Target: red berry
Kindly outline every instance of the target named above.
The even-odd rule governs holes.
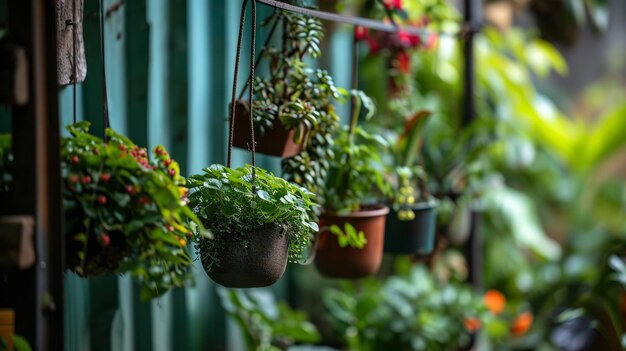
[[[170,232],[174,232],[175,230],[175,229],[172,225],[168,225],[170,226],[167,226],[167,230]]]
[[[104,205],[108,202],[108,200],[106,196],[102,195],[101,195],[99,196],[98,196],[97,200],[99,204]]]
[[[98,149],[94,147],[93,150],[93,154],[97,155],[101,154],[100,153],[99,149]]]
[[[104,182],[108,182],[111,178],[111,175],[108,173],[102,173],[100,176],[100,180]]]
[[[176,174],[176,173],[175,169],[169,169],[168,172],[170,176],[175,176]]]
[[[126,146],[124,144],[120,144],[119,147],[120,150],[122,151],[126,151]]]
[[[136,158],[138,155],[137,151],[136,150],[132,150],[131,153],[132,156]]]
[[[144,205],[150,203],[150,198],[146,196],[143,196],[138,199],[139,204],[140,204]]]
[[[192,238],[193,234],[192,232],[189,232],[186,234],[187,238]]]
[[[87,175],[87,176],[82,177],[81,182],[82,184],[86,184],[90,183],[92,179],[91,178],[91,177]]]
[[[156,153],[154,154],[161,155],[163,153],[163,149],[161,147],[157,147],[154,152]]]
[[[172,160],[170,159],[166,159],[164,162],[165,167],[169,167],[170,163],[171,165]]]
[[[77,155],[73,155],[70,160],[72,164],[78,164],[80,161],[79,157]]]
[[[356,26],[354,29],[354,32],[355,40],[360,41],[366,39],[368,34],[368,29],[364,27],[360,26]]]
[[[69,178],[69,182],[72,184],[76,184],[79,180],[79,177],[76,175],[71,175]]]
[[[139,152],[139,156],[143,158],[147,157],[147,153],[145,149],[140,149]]]
[[[136,193],[136,192],[135,188],[131,185],[127,185],[125,188],[126,192],[130,194],[131,195],[137,194]]]
[[[101,233],[98,238],[99,241],[101,245],[106,247],[107,246],[109,245],[111,240],[107,233]]]

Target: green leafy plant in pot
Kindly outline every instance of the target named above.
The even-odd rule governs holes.
[[[398,137],[392,149],[393,161],[393,170],[397,179],[397,187],[393,205],[389,216],[385,239],[385,252],[392,253],[425,255],[431,253],[434,249],[436,230],[436,216],[437,202],[429,193],[427,187],[426,173],[422,167],[418,165],[418,158],[421,150],[422,136],[430,112],[423,110],[413,115],[406,123],[403,131]],[[417,192],[413,185],[416,181],[418,186]]]
[[[334,85],[331,77],[323,70],[309,68],[304,60],[308,57],[315,59],[321,55],[320,44],[324,34],[322,26],[318,19],[277,9],[262,25],[270,30],[266,45],[262,50],[263,63],[267,63],[269,74],[265,77],[253,77],[254,90],[253,114],[255,131],[258,137],[256,141],[256,152],[286,158],[293,157],[305,149],[314,135],[313,131],[322,128],[325,121],[336,119],[332,115],[328,116],[328,104],[340,98],[340,93]],[[250,113],[250,104],[241,100],[241,93],[236,107],[238,118],[234,134],[234,146],[249,149],[252,145],[246,122]],[[280,46],[270,46],[272,37],[278,26],[282,26],[282,38]]]
[[[186,246],[187,240],[195,228],[202,230],[201,224],[187,206],[185,179],[179,175],[179,168],[161,145],[153,149],[154,159],[149,161],[147,150],[134,145],[131,141],[110,129],[106,130],[107,142],[89,133],[89,123],[83,122],[66,127],[72,136],[61,139],[62,174],[65,185],[63,198],[66,216],[66,252],[68,269],[84,277],[111,274],[131,273],[142,285],[141,297],[145,299],[159,296],[175,286],[183,286],[190,280],[189,271],[192,262]]]
[[[255,104],[252,86],[248,86],[251,100],[250,105],[253,111],[247,115],[251,144],[251,165],[236,169],[231,168],[232,151],[237,115],[234,107],[236,96],[239,61],[235,66],[232,96],[233,105],[230,111],[230,131],[227,166],[215,165],[204,169],[204,173],[189,178],[190,198],[192,209],[212,234],[211,238],[201,235],[196,235],[196,248],[208,275],[216,282],[227,287],[246,288],[268,286],[277,281],[283,274],[288,260],[292,262],[299,262],[313,235],[318,229],[314,212],[316,205],[315,195],[306,189],[256,167],[255,129],[253,120]],[[236,57],[241,57],[243,25],[248,1],[244,1]],[[251,61],[250,66],[251,77],[254,77],[254,59],[255,49],[253,44],[250,50]],[[256,16],[252,17],[252,43],[256,33]],[[254,15],[256,2],[252,1]]]
[[[232,169],[219,165],[214,165],[204,170],[203,174],[188,177],[191,206],[198,217],[212,234],[212,238],[200,235],[196,236],[196,247],[208,276],[223,286],[242,288],[268,286],[277,281],[284,272],[287,262],[299,262],[318,227],[314,220],[314,194],[302,188],[261,169],[256,168],[253,176],[253,166]]]
[[[373,114],[373,107],[363,92],[353,92],[358,105],[353,111],[350,125],[339,132],[333,148],[334,156],[330,161],[330,170],[325,187],[325,210],[320,219],[320,231],[316,253],[316,266],[323,275],[336,278],[360,278],[375,273],[380,266],[384,239],[385,221],[389,208],[380,204],[379,197],[390,193],[390,188],[384,179],[384,170],[381,154],[387,145],[383,138],[369,133],[357,126],[357,119],[362,101],[366,101],[369,109],[368,117]]]

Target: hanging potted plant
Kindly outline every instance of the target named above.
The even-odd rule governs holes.
[[[397,187],[392,209],[389,215],[387,229],[385,237],[385,252],[394,253],[426,255],[433,251],[435,242],[436,226],[436,214],[437,202],[428,192],[426,175],[422,167],[417,164],[421,148],[423,130],[430,112],[423,110],[417,113],[408,120],[403,131],[398,137],[392,149],[393,161],[392,165],[397,181]],[[419,192],[414,189],[413,182],[417,182]]]
[[[187,206],[186,189],[181,186],[186,182],[179,174],[178,164],[172,160],[161,145],[153,149],[154,159],[150,160],[146,149],[137,147],[129,140],[110,129],[106,130],[107,142],[88,133],[89,123],[81,122],[66,128],[73,136],[61,139],[62,175],[65,183],[64,202],[66,217],[66,257],[68,269],[86,278],[105,274],[132,274],[142,285],[141,297],[145,299],[162,295],[173,287],[182,286],[189,280],[188,270],[192,263],[186,245],[193,229],[201,226],[192,212]]]
[[[205,169],[203,174],[192,176],[189,183],[191,206],[201,220],[212,233],[212,237],[196,235],[196,248],[207,274],[217,283],[227,287],[246,288],[268,286],[277,281],[285,271],[287,261],[298,262],[318,227],[314,221],[315,195],[306,189],[294,184],[256,167],[255,130],[253,120],[255,103],[252,85],[248,86],[253,110],[246,116],[251,148],[251,165],[236,169],[231,168],[232,151],[235,135],[234,131],[238,115],[234,106],[239,66],[238,60],[235,66],[233,86],[227,166],[215,165]],[[236,57],[241,57],[243,22],[248,1],[244,1]],[[256,2],[252,0],[252,44],[255,40],[256,30]],[[251,77],[254,77],[254,59],[255,49],[253,44],[250,51],[251,62],[250,67]]]
[[[304,61],[307,55],[314,59],[320,56],[320,44],[324,34],[321,23],[317,19],[285,11],[278,10],[262,24],[266,27],[271,27],[266,46],[262,49],[264,61],[268,63],[269,74],[266,78],[254,77],[254,125],[257,137],[255,151],[266,154],[286,158],[294,156],[301,152],[308,144],[310,132],[315,127],[320,116],[319,105],[310,100],[321,99],[317,95],[338,94],[327,89],[335,90],[331,82],[324,81],[317,71],[310,69]],[[234,134],[234,146],[247,149],[251,149],[251,141],[247,124],[250,107],[249,102],[241,101],[243,91],[236,105],[237,121]],[[281,48],[267,47],[274,33],[279,24],[283,31]]]
[[[222,286],[241,288],[268,286],[277,281],[284,272],[287,262],[298,262],[310,242],[310,238],[319,229],[314,221],[314,194],[303,188],[292,184],[261,169],[256,168],[253,176],[253,167],[249,165],[238,169],[231,169],[218,164],[205,169],[203,174],[188,177],[191,206],[205,226],[213,235],[212,239],[199,236],[196,242],[196,247],[205,269],[210,278]]]
[[[330,160],[330,170],[325,187],[325,209],[320,218],[320,233],[315,262],[318,269],[325,276],[337,278],[360,278],[375,273],[381,264],[385,227],[385,217],[389,211],[388,207],[380,204],[378,195],[388,194],[390,189],[383,176],[384,172],[381,155],[386,146],[385,142],[380,136],[370,134],[356,125],[361,104],[366,100],[370,116],[374,112],[370,100],[360,91],[354,96],[358,104],[353,111],[350,126],[341,130],[335,141],[333,150],[334,158]]]

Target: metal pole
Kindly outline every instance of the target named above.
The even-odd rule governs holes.
[[[464,25],[466,30],[466,34],[463,39],[464,66],[463,85],[464,90],[462,105],[463,109],[462,120],[462,126],[466,127],[475,119],[475,77],[474,54],[474,36],[480,24],[480,19],[482,7],[482,0],[464,0]],[[481,220],[481,211],[472,211],[471,220],[471,231],[465,248],[469,267],[469,275],[468,279],[477,290],[482,290],[483,255],[481,233],[480,234]]]

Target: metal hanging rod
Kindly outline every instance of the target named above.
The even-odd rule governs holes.
[[[329,21],[354,25],[368,28],[374,30],[394,33],[400,31],[415,35],[429,34],[433,32],[420,28],[395,25],[392,23],[385,23],[381,21],[365,18],[353,16],[349,16],[323,11],[310,9],[281,2],[274,0],[256,0],[256,1],[265,5],[280,9],[311,16],[321,19]],[[437,33],[440,35],[456,36],[455,34],[449,33]],[[460,34],[464,33],[467,29],[462,29]]]

